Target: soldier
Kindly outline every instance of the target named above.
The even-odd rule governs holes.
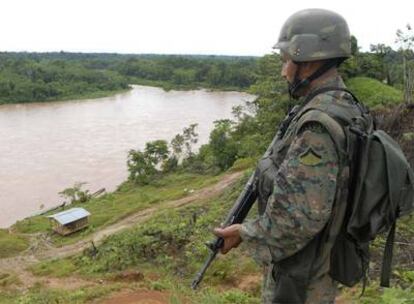
[[[278,41],[274,48],[279,49],[283,62],[281,74],[288,82],[290,95],[298,100],[298,104],[281,125],[276,135],[277,139],[270,153],[262,158],[257,168],[259,196],[258,201],[260,216],[253,220],[223,228],[215,228],[215,234],[224,238],[223,254],[236,247],[243,241],[253,252],[253,257],[264,266],[264,274],[262,296],[262,303],[334,303],[337,289],[335,281],[329,275],[331,249],[341,226],[345,212],[338,201],[346,197],[346,187],[349,177],[349,166],[343,162],[347,157],[343,153],[345,149],[343,129],[328,115],[333,111],[351,118],[361,112],[350,94],[342,90],[345,86],[336,68],[351,55],[351,38],[347,24],[343,17],[331,11],[319,9],[306,9],[293,14],[283,25]]]

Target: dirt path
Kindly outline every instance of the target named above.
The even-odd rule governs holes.
[[[140,211],[125,218],[113,224],[103,228],[80,241],[76,243],[57,248],[47,244],[44,246],[39,246],[36,251],[29,251],[19,256],[5,259],[0,259],[0,273],[13,273],[19,276],[23,284],[22,288],[27,288],[40,281],[44,283],[48,286],[70,288],[71,286],[75,288],[90,283],[94,284],[94,282],[84,281],[80,279],[72,278],[52,279],[48,278],[44,279],[35,276],[30,272],[26,270],[27,267],[40,261],[55,258],[61,258],[73,255],[79,253],[86,248],[91,246],[92,241],[97,245],[110,235],[117,233],[134,225],[144,222],[156,213],[160,207],[165,208],[178,208],[192,203],[210,198],[219,194],[240,178],[243,172],[234,172],[224,176],[220,181],[213,185],[196,191],[190,195],[183,198],[167,202],[160,203],[153,207]]]
[[[113,224],[103,228],[79,242],[61,247],[38,252],[36,255],[39,259],[60,258],[73,255],[80,252],[91,245],[92,240],[94,244],[98,244],[107,237],[119,232],[136,224],[144,222],[154,215],[158,211],[160,207],[169,209],[174,208],[178,208],[187,205],[196,201],[204,200],[220,193],[238,179],[242,174],[242,172],[236,172],[227,175],[221,180],[212,186],[204,188],[194,192],[190,195],[180,199],[172,201],[160,203],[153,207],[140,211],[121,220]]]

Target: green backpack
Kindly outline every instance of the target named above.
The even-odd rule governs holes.
[[[323,88],[314,95],[329,91],[344,91],[350,94],[361,112],[361,117],[351,117],[343,114],[340,109],[332,108],[326,113],[342,127],[347,144],[346,148],[350,169],[350,177],[346,206],[345,216],[333,245],[331,256],[330,276],[335,280],[350,287],[364,278],[364,287],[369,260],[369,242],[373,240],[380,234],[389,231],[384,251],[381,276],[381,286],[388,287],[390,278],[394,238],[397,219],[414,211],[414,173],[399,145],[385,132],[377,129],[369,112],[349,90],[341,88]]]

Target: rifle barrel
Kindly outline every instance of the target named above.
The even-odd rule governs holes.
[[[202,280],[206,271],[211,263],[215,258],[218,252],[218,250],[214,251],[212,251],[209,257],[205,263],[200,271],[201,272],[198,272],[194,280],[193,281],[191,286],[194,291],[198,286],[199,284]]]

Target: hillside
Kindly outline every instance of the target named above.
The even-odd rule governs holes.
[[[82,206],[92,213],[89,228],[65,238],[52,233],[47,219],[43,216],[32,217],[16,223],[8,230],[0,231],[0,243],[9,245],[0,249],[0,303],[181,303],[254,304],[260,302],[261,270],[249,256],[249,248],[243,245],[226,256],[219,256],[209,269],[198,291],[191,290],[190,283],[207,256],[207,249],[204,243],[212,239],[212,229],[220,224],[243,187],[256,162],[274,135],[276,127],[293,102],[283,93],[287,84],[274,72],[280,70],[280,61],[277,55],[268,55],[257,61],[257,79],[248,91],[259,96],[253,103],[234,110],[234,119],[216,121],[208,144],[202,146],[197,154],[191,152],[185,153],[185,142],[191,143],[191,127],[169,145],[164,141],[148,142],[144,151],[131,151],[128,160],[130,178],[115,191],[82,203],[77,201],[73,206]],[[399,222],[392,289],[378,288],[378,274],[384,241],[381,237],[372,244],[373,258],[370,265],[369,284],[363,297],[359,297],[361,290],[360,285],[350,289],[342,288],[337,303],[414,303],[414,269],[414,225],[411,217]],[[401,104],[401,93],[396,89],[371,78],[348,78],[347,83],[365,103],[376,109],[375,113],[381,126],[399,140],[410,160],[414,160],[414,107]],[[179,164],[180,156],[184,161]],[[256,215],[254,210],[249,216]]]
[[[366,105],[371,108],[383,107],[387,106],[391,106],[399,104],[403,98],[403,95],[401,91],[391,86],[385,84],[375,79],[366,77],[356,77],[349,79],[346,83],[347,87]]]
[[[182,178],[176,175],[167,175],[159,183],[171,189],[162,193],[149,206],[142,198],[142,193],[130,186],[109,195],[116,203],[125,200],[136,201],[141,207],[119,216],[118,220],[109,222],[94,229],[76,234],[63,241],[57,236],[50,235],[49,228],[35,229],[28,235],[27,220],[14,226],[15,233],[24,230],[32,245],[19,257],[0,260],[0,283],[3,291],[0,297],[0,303],[53,303],[57,301],[64,303],[144,303],[150,299],[155,303],[259,303],[260,285],[260,270],[248,256],[248,248],[242,247],[229,255],[219,257],[209,270],[199,291],[193,292],[188,286],[207,254],[204,242],[212,238],[211,229],[219,224],[239,192],[247,176],[241,167],[219,177],[199,176],[189,176]],[[383,240],[373,243],[374,257],[371,267],[372,279],[363,297],[359,299],[360,287],[343,290],[343,294],[338,298],[338,303],[390,303],[390,299],[399,299],[400,303],[409,303],[414,296],[412,289],[414,282],[414,265],[410,255],[414,248],[414,230],[412,219],[408,218],[400,223],[397,239],[396,264],[392,283],[395,288],[380,290],[377,281],[379,261]],[[399,140],[404,145],[409,137],[406,130],[413,130],[414,114],[413,108],[398,113],[400,128],[395,132],[400,132]],[[83,206],[97,209],[112,205],[106,196],[87,203]],[[386,120],[385,124],[394,129],[396,121]],[[194,192],[183,191],[193,181]],[[181,194],[172,195],[173,189],[182,190]],[[33,219],[32,224],[39,223],[41,219]],[[146,193],[152,195],[148,187]]]

